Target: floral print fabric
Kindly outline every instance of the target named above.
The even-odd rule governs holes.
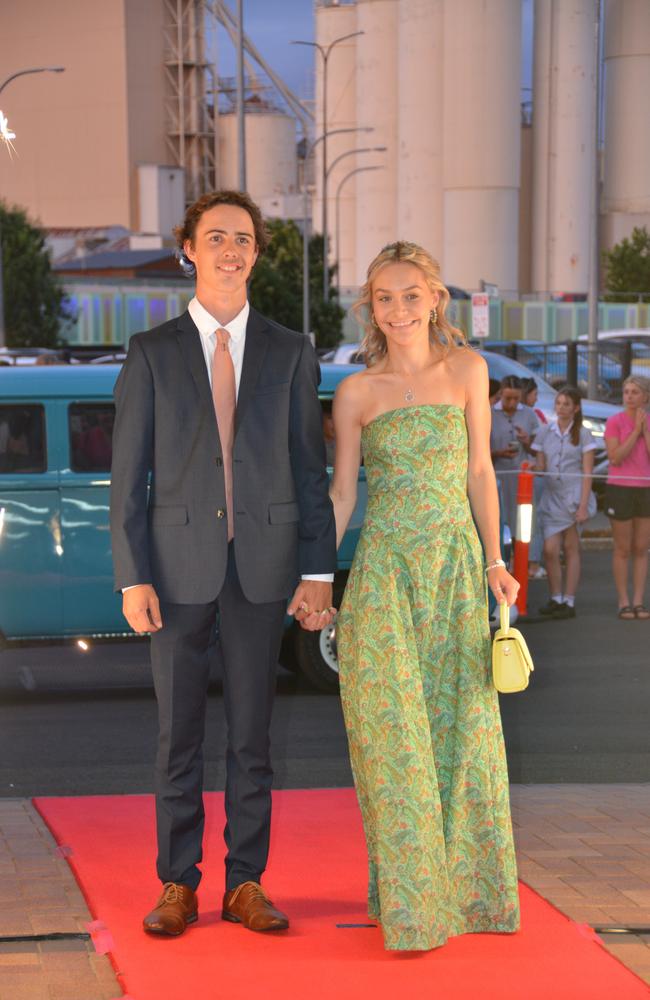
[[[368,488],[367,512],[339,616],[337,632],[342,698],[356,789],[362,813],[369,858],[369,914],[381,924],[387,949],[429,949],[443,944],[449,936],[470,932],[514,932],[519,924],[516,866],[512,837],[507,772],[497,695],[491,680],[487,597],[482,552],[467,499],[467,434],[463,411],[454,405],[410,406],[383,413],[363,429],[363,445]]]

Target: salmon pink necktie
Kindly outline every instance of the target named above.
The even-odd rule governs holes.
[[[234,535],[232,468],[232,458],[236,404],[236,386],[234,366],[229,348],[230,333],[220,327],[216,332],[216,347],[212,361],[212,393],[221,446],[225,484],[228,537],[229,542]]]

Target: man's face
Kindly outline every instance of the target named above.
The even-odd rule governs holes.
[[[508,388],[503,388],[501,391],[501,400],[503,411],[510,415],[516,412],[517,407],[520,401],[521,393],[520,389]]]
[[[195,265],[197,273],[197,286],[218,294],[233,294],[241,291],[245,286],[258,255],[252,219],[245,209],[232,205],[218,205],[203,213],[197,224],[193,242],[187,240],[184,245],[184,253]]]

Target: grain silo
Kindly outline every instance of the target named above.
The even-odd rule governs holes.
[[[254,201],[259,202],[274,195],[295,193],[297,189],[296,123],[293,117],[275,109],[265,101],[253,98],[247,101],[245,119],[247,189]],[[219,114],[219,170],[220,186],[226,188],[238,188],[237,131],[237,115],[233,112]]]
[[[357,175],[356,213],[357,239],[356,282],[363,282],[368,264],[385,244],[396,239],[397,223],[397,119],[398,113],[397,78],[398,0],[359,0],[357,7],[357,28],[364,33],[357,38],[357,124],[375,129],[370,135],[372,145],[387,146],[387,151],[381,157],[382,169]]]
[[[630,233],[633,226],[650,226],[650,130],[647,126],[647,103],[650,92],[650,3],[646,0],[611,0],[606,5],[605,28],[605,92],[606,100],[603,208],[604,214],[603,241],[608,247]]]
[[[421,244],[440,260],[443,249],[442,147],[443,79],[443,0],[410,0],[399,7],[398,58],[397,237]]]
[[[576,0],[569,4],[562,0],[536,0],[535,9],[533,152],[532,255],[532,287],[535,292],[587,292],[589,280],[589,243],[592,200],[590,179],[593,167],[593,136],[595,105],[595,48],[594,44],[595,0]]]
[[[480,0],[444,0],[444,80],[443,123],[444,247],[443,254],[445,281],[470,289],[476,289],[481,279],[496,283],[505,295],[516,293],[518,286],[518,248],[520,157],[520,116],[519,87],[521,67],[521,0],[493,0],[488,4]]]

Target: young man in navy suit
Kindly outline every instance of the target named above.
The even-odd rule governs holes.
[[[208,678],[207,649],[217,616],[224,669],[223,692],[228,731],[226,762],[226,880],[222,917],[256,931],[286,929],[289,919],[275,908],[260,884],[268,856],[272,775],[269,734],[277,661],[287,607],[305,629],[322,628],[332,622],[332,582],[336,559],[335,525],[328,490],[321,412],[317,394],[319,367],[309,339],[260,315],[248,304],[247,283],[256,261],[269,242],[259,208],[243,192],[221,191],[206,195],[189,208],[176,236],[186,263],[196,273],[196,293],[185,314],[131,339],[127,358],[116,385],[111,500],[111,523],[116,589],[123,592],[123,612],[134,631],[151,633],[152,670],[159,711],[159,739],[155,777],[158,850],[157,871],[164,888],[155,908],[143,919],[146,932],[176,936],[197,919],[203,827],[203,746]]]

